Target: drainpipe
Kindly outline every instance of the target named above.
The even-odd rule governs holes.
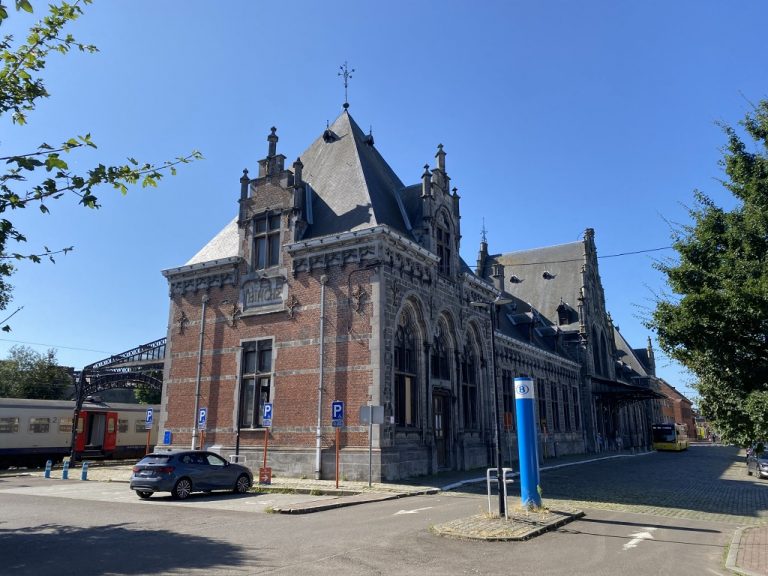
[[[319,368],[318,391],[317,421],[316,434],[315,476],[318,481],[321,477],[321,455],[322,433],[321,427],[322,423],[322,409],[324,376],[323,372],[324,362],[324,325],[325,303],[325,287],[328,280],[327,275],[323,274],[320,278],[321,287],[320,308],[320,322],[319,331],[320,335],[319,350]]]
[[[206,310],[209,297],[206,293],[202,298],[202,305],[201,322],[198,355],[198,361],[195,392],[195,406],[193,420],[194,424],[192,437],[191,450],[197,449],[197,444],[199,436],[198,421],[198,417],[200,398],[201,376],[203,357],[203,350]]]

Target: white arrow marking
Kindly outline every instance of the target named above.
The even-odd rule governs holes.
[[[626,550],[637,547],[641,541],[646,540],[653,539],[653,535],[650,533],[657,529],[654,527],[644,527],[645,532],[637,532],[630,535],[633,539],[623,545],[623,549]]]
[[[432,508],[431,505],[430,507],[416,508],[418,509],[408,510],[401,510],[393,514],[394,515],[407,514],[415,514],[421,511],[427,510]]]

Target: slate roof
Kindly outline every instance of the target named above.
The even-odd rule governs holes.
[[[614,327],[614,340],[619,357],[617,359],[630,367],[638,376],[645,377],[650,375],[647,371],[641,360],[636,356],[635,351],[626,340],[620,332],[619,330]]]
[[[504,265],[505,290],[514,296],[529,304],[550,319],[557,320],[557,310],[561,300],[577,311],[582,283],[582,267],[585,262],[585,249],[583,240],[571,243],[497,255],[489,256],[483,276],[489,278],[492,264],[496,262]],[[572,323],[559,326],[563,330],[579,330],[579,322],[574,313]],[[514,275],[521,281],[515,283],[510,280]]]
[[[313,222],[304,234],[304,239],[349,231],[354,231],[385,224],[406,235],[411,235],[398,194],[405,187],[401,181],[348,113],[344,111],[329,128],[334,138],[318,137],[300,157],[304,166],[302,177],[313,188]]]
[[[238,234],[237,217],[235,217],[212,239],[184,265],[189,265],[238,256]]]

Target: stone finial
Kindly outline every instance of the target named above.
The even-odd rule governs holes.
[[[302,180],[302,174],[303,164],[299,158],[298,157],[293,164],[294,178],[294,187],[300,187]]]
[[[271,158],[276,155],[276,146],[279,138],[276,134],[276,127],[271,127],[271,132],[267,139],[269,143],[268,153],[268,157]]]
[[[441,171],[445,172],[445,158],[446,154],[443,149],[443,145],[438,143],[438,150],[435,156],[437,160],[437,169],[441,170]]]
[[[250,180],[248,174],[248,170],[244,168],[243,173],[240,179],[241,187],[240,196],[242,202],[248,197],[248,188]]]
[[[428,163],[424,167],[424,172],[422,176],[422,197],[431,196],[431,174]]]

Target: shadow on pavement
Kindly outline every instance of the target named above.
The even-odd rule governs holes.
[[[45,575],[84,574],[148,575],[177,571],[181,573],[194,570],[209,570],[229,567],[241,571],[247,555],[239,548],[220,541],[191,535],[182,535],[162,530],[150,530],[128,524],[115,524],[86,528],[49,524],[40,526],[11,530],[0,528],[0,550],[3,550],[2,567],[4,573]]]

